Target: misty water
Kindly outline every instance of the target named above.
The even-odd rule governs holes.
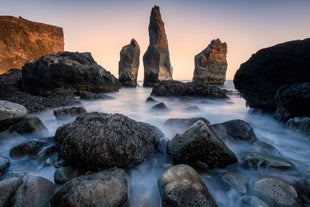
[[[287,180],[294,181],[309,178],[310,172],[310,143],[309,138],[288,130],[281,124],[273,119],[271,115],[252,110],[245,107],[245,100],[238,95],[233,86],[232,81],[226,81],[222,87],[233,91],[229,99],[219,100],[200,98],[176,98],[154,97],[157,101],[164,102],[170,111],[155,111],[151,110],[152,106],[157,103],[146,103],[145,100],[150,96],[151,88],[138,87],[136,88],[122,88],[118,93],[110,93],[115,99],[108,100],[82,101],[82,103],[88,112],[120,113],[138,121],[146,122],[155,126],[162,130],[165,134],[166,138],[172,139],[176,133],[182,133],[179,129],[168,127],[163,124],[168,118],[180,118],[203,117],[210,121],[212,124],[219,123],[234,119],[241,119],[247,121],[253,128],[259,140],[263,141],[272,145],[279,151],[279,155],[293,163],[295,168],[291,170],[254,169],[247,169],[241,166],[242,158],[242,154],[254,150],[245,142],[224,141],[228,146],[237,156],[239,161],[238,165],[230,166],[225,169],[206,171],[197,170],[219,206],[225,207],[236,206],[238,200],[242,195],[235,190],[228,187],[222,182],[221,177],[227,170],[236,170],[246,175],[249,178],[247,195],[251,195],[251,183],[256,179],[266,176],[272,176],[281,177]],[[173,164],[166,154],[155,152],[150,158],[140,165],[125,170],[129,173],[129,206],[142,206],[155,207],[160,206],[160,200],[159,191],[157,185],[157,180],[160,175]],[[54,166],[48,164],[49,160],[41,161],[24,158],[10,158],[12,163],[8,171],[16,170],[29,171],[36,175],[42,176],[52,181],[55,170]],[[48,129],[44,136],[49,137],[54,136],[57,127],[73,121],[73,118],[65,121],[57,121],[53,114],[53,110],[49,110],[36,114],[43,122]],[[16,145],[30,139],[31,135],[25,137],[14,133],[7,134],[5,139],[0,139],[1,155],[9,158],[9,150]],[[194,110],[188,110],[195,106]]]

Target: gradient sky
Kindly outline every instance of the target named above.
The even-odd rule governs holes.
[[[1,0],[0,15],[21,16],[29,20],[60,26],[64,29],[65,39],[65,51],[91,52],[95,60],[106,69],[118,77],[118,69],[119,53],[122,47],[130,42],[131,38],[135,38],[140,46],[141,58],[138,79],[143,80],[143,68],[142,57],[148,47],[148,26],[151,9],[155,4],[159,5],[164,23],[169,45],[171,63],[174,69],[172,77],[176,80],[192,80],[194,68],[194,56],[200,52],[214,39],[219,38],[228,45],[228,51],[227,58],[228,62],[227,79],[231,80],[241,63],[245,62],[254,53],[259,49],[290,40],[310,38],[310,1],[306,0],[189,0],[115,0],[111,1],[97,0]]]

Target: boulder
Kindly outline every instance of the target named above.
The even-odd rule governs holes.
[[[298,132],[305,135],[306,136],[310,137],[310,117],[296,117],[289,119],[286,124],[286,126],[287,128]]]
[[[53,112],[57,120],[58,119],[64,119],[72,117],[75,117],[83,114],[87,112],[86,111],[85,107],[81,106],[77,106],[79,107],[73,107],[59,108],[54,110]]]
[[[100,172],[78,177],[67,182],[58,190],[54,194],[51,200],[52,207],[80,207],[89,206],[104,207],[108,206],[115,207],[120,207],[127,206],[128,198],[128,175],[124,170],[116,168],[117,169],[105,170]]]
[[[152,90],[151,95],[160,96],[194,96],[210,98],[228,98],[227,93],[227,91],[219,88],[215,86],[211,86],[205,83],[189,82],[185,83],[178,81],[168,80],[170,81],[160,81],[158,85],[154,86]]]
[[[10,151],[10,156],[15,157],[23,156],[28,155],[33,155],[37,154],[41,150],[43,146],[47,144],[47,141],[45,140],[34,139],[17,145],[13,147]]]
[[[177,165],[172,167],[167,170],[159,177],[158,182],[159,189],[161,197],[162,206],[169,207],[190,207],[195,206],[212,207],[216,207],[217,205],[209,191],[207,187],[204,183],[201,178],[198,174],[194,169],[187,165]]]
[[[9,206],[11,200],[16,191],[23,182],[23,181],[21,178],[17,177],[14,177],[10,178],[0,181],[0,206],[3,207]]]
[[[275,110],[274,117],[277,119],[283,122],[285,122],[289,119],[295,117],[310,116],[310,82],[307,82],[303,83],[295,84],[288,86],[284,86],[280,88],[275,96],[275,101],[277,105],[276,112]]]
[[[80,92],[80,99],[83,100],[90,100],[105,99],[114,99],[114,97],[109,96],[103,93],[94,93],[87,91],[84,91]]]
[[[35,133],[40,134],[47,130],[47,129],[40,119],[38,117],[34,116],[27,116],[26,118],[20,121],[19,121],[11,126],[10,127],[10,131],[14,131],[20,134]]]
[[[223,168],[229,165],[236,163],[237,159],[233,152],[228,148],[225,144],[211,129],[205,122],[199,120],[191,126],[181,135],[177,134],[168,144],[168,153],[173,160],[178,163],[186,163],[195,164],[199,161],[201,163],[205,163],[210,169],[215,168]]]
[[[212,84],[223,84],[226,79],[227,62],[226,58],[227,50],[227,44],[220,41],[220,39],[215,39],[211,41],[211,42],[203,51],[196,55],[194,59],[195,65],[193,80],[195,82],[202,82]]]
[[[247,186],[248,178],[244,175],[238,172],[234,171],[228,171],[230,172],[226,172],[222,177],[222,181],[229,186],[234,189],[238,192],[244,194],[247,192]]]
[[[228,138],[233,138],[231,139],[238,140],[255,141],[257,138],[251,126],[246,122],[242,120],[238,119],[234,120],[231,120],[223,123],[210,125],[212,126],[211,127],[216,134],[222,139],[224,140]]]
[[[169,110],[166,105],[165,103],[161,102],[157,104],[152,107],[152,110],[157,111],[168,111]]]
[[[63,184],[68,181],[76,177],[77,175],[77,173],[73,168],[69,167],[61,167],[57,169],[54,174],[54,180],[56,184]]]
[[[235,74],[234,81],[235,88],[239,91],[240,95],[246,99],[247,106],[254,108],[259,108],[268,111],[274,111],[276,108],[276,104],[274,98],[279,88],[285,85],[290,85],[309,81],[310,73],[309,66],[310,68],[310,38],[306,39],[287,42],[259,50],[257,53],[253,54],[249,60],[242,64]]]
[[[120,87],[119,81],[112,74],[96,63],[90,52],[81,53],[75,52],[59,52],[43,56],[31,62],[25,64],[22,69],[22,75],[21,86],[24,91],[33,94],[45,96],[52,94],[54,89],[61,88],[69,89],[76,93],[83,91],[88,91],[98,93],[111,92],[118,91]]]
[[[152,9],[150,17],[150,21],[148,29],[149,33],[149,45],[143,57],[144,71],[144,81],[143,86],[152,86],[156,85],[159,81],[164,80],[171,80],[172,78],[173,69],[170,60],[170,56],[168,46],[168,42],[167,37],[165,32],[164,23],[162,20],[159,7],[155,5]]]
[[[155,145],[164,134],[155,127],[142,122],[137,122],[127,117],[120,114],[107,114],[94,112],[84,114],[78,117],[74,122],[58,128],[55,135],[55,141],[60,155],[63,159],[72,163],[82,168],[92,168],[96,169],[105,167],[126,166],[135,165],[142,162],[149,157]]]
[[[192,118],[171,118],[167,120],[164,122],[164,126],[169,127],[175,128],[183,130],[185,130],[199,120],[203,121],[204,122],[208,125],[210,125],[210,122],[206,119],[202,117],[194,117]]]
[[[295,187],[284,181],[276,178],[263,178],[259,180],[258,180],[254,183],[253,190],[254,192],[271,206],[278,207],[297,207],[301,206],[301,202],[298,193],[295,188]]]
[[[0,100],[0,131],[3,130],[7,129],[10,125],[18,121],[23,119],[27,116],[28,112],[27,108],[22,105],[12,102],[8,101]]]
[[[0,156],[0,174],[10,166],[10,160],[8,158]]]
[[[122,86],[136,87],[137,85],[137,79],[139,66],[140,58],[140,48],[136,40],[132,39],[129,45],[124,46],[121,51],[120,54],[119,69],[118,74],[119,72],[119,80]]]
[[[0,50],[0,74],[1,74],[12,68],[21,68],[27,61],[32,60],[41,56],[56,52],[64,51],[64,38],[63,29],[60,27],[41,23],[27,20],[21,17],[5,16],[0,16],[0,48],[4,48]]]

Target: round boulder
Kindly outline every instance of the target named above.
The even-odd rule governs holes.
[[[145,123],[135,121],[127,117],[120,114],[107,114],[94,112],[92,113],[87,113],[78,117],[74,122],[63,126],[57,129],[55,136],[56,147],[57,147],[60,155],[63,159],[83,168],[87,168],[96,169],[104,167],[127,166],[134,165],[140,163],[150,156],[155,144],[157,143],[160,138],[164,136],[162,132],[155,127]]]
[[[0,100],[0,131],[5,129],[12,124],[26,117],[28,113],[28,112],[27,108],[19,104],[12,102],[8,101]]]

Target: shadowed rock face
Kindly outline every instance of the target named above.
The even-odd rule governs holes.
[[[119,80],[122,86],[136,87],[137,85],[137,78],[139,66],[140,50],[139,46],[136,40],[132,39],[129,45],[124,46],[121,51],[120,53],[119,70]]]
[[[156,85],[159,81],[164,80],[172,80],[172,75],[173,69],[170,62],[170,58],[167,38],[164,27],[164,22],[162,21],[160,11],[158,6],[154,6],[151,11],[150,22],[148,30],[149,30],[149,35],[150,43],[147,50],[143,56],[144,72],[144,86],[152,86]]]
[[[18,18],[10,16],[0,16],[0,74],[1,74],[7,71],[11,68],[20,68],[28,61],[50,53],[59,52],[64,50],[64,40],[63,29],[60,27],[45,24],[31,21],[24,19],[21,17]]]
[[[203,51],[196,55],[194,59],[195,63],[195,68],[194,72],[193,81],[197,82],[201,82],[217,84],[223,84],[226,78],[227,62],[226,58],[227,50],[227,44],[222,42],[218,39],[215,40],[212,40],[208,47],[203,50]]]

